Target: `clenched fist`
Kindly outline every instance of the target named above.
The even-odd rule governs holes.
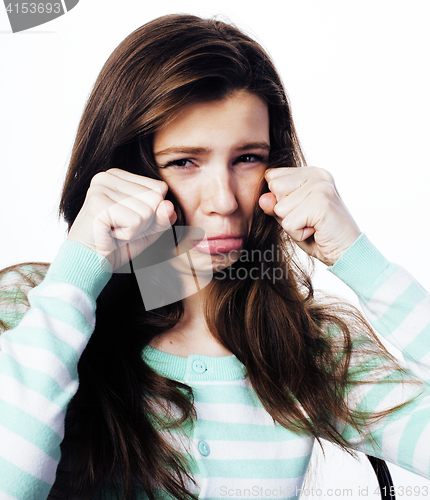
[[[113,168],[104,172],[100,172],[93,177],[83,205],[70,230],[67,239],[80,243],[110,260],[113,271],[138,255],[151,244],[176,221],[176,214],[172,203],[164,199],[168,189],[166,182],[130,173],[121,169]]]
[[[305,251],[327,265],[333,265],[343,252],[352,245],[360,234],[360,230],[340,197],[331,174],[323,169],[309,166],[300,168],[292,167],[284,167],[267,169],[265,176],[270,192],[262,195],[259,200],[260,206],[266,214],[274,216],[289,236]]]

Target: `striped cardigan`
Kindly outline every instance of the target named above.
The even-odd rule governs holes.
[[[5,274],[0,282],[2,289],[0,319],[11,328],[0,335],[0,500],[42,500],[48,497],[60,458],[60,446],[64,433],[64,421],[67,405],[78,388],[77,362],[94,329],[96,298],[111,277],[112,269],[107,260],[76,242],[65,241],[46,274],[39,274],[40,284],[28,292],[29,309],[17,299],[16,273]],[[190,465],[198,486],[194,491],[202,499],[243,498],[298,498],[315,441],[312,436],[299,435],[276,424],[262,406],[248,379],[245,368],[235,356],[213,357],[195,354],[183,359],[147,346],[142,354],[146,362],[164,376],[184,382],[193,388],[198,419],[195,426],[188,430],[187,440],[179,434],[170,436],[184,452],[190,455]],[[409,370],[423,382],[419,385],[387,382],[394,375],[371,362],[362,371],[362,378],[381,373],[379,383],[355,386],[348,394],[348,404],[362,410],[379,411],[414,397],[414,401],[360,432],[340,422],[335,423],[352,448],[382,458],[425,476],[430,476],[430,395],[428,384],[430,373],[430,296],[407,271],[385,259],[363,233],[329,270],[354,290],[366,315],[376,330],[402,351]],[[367,359],[354,362],[366,364]]]

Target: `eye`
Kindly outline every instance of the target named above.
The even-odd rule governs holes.
[[[195,165],[189,159],[185,158],[181,159],[179,159],[173,160],[162,166],[162,168],[171,167],[173,167],[179,169],[188,169],[192,166]]]
[[[236,163],[255,163],[262,162],[266,161],[266,158],[258,154],[244,154],[237,158]]]

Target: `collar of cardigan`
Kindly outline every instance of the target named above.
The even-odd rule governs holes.
[[[148,345],[142,350],[142,356],[145,362],[158,373],[168,378],[182,382],[193,381],[231,381],[244,379],[247,375],[245,366],[239,361],[235,355],[216,357],[194,354],[189,355],[188,358],[178,356],[166,353],[156,349]]]

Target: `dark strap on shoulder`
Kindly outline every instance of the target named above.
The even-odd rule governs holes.
[[[366,455],[370,462],[376,474],[380,489],[381,495],[381,500],[395,500],[395,494],[393,482],[386,462],[378,458],[372,456]]]

